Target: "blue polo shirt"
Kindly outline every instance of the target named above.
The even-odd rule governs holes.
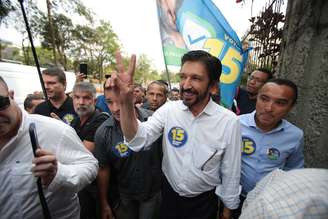
[[[242,195],[246,196],[248,192],[252,190],[255,187],[256,183],[273,170],[279,168],[285,170],[289,170],[304,167],[304,157],[303,153],[304,141],[303,131],[286,120],[282,120],[278,127],[268,132],[264,132],[256,126],[255,119],[255,111],[251,113],[239,116],[241,125],[242,139],[243,144],[242,153],[241,179],[242,191]]]

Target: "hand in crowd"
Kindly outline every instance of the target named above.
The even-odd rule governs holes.
[[[50,116],[55,119],[60,120],[61,120],[59,116],[56,114],[52,112],[51,114],[50,112]]]
[[[102,210],[101,215],[102,219],[114,219],[114,217],[111,209],[109,205],[108,204],[105,206],[103,206],[101,212]]]
[[[55,156],[52,152],[42,149],[37,149],[36,153],[36,157],[33,159],[32,163],[34,164],[31,170],[35,177],[41,177],[41,181],[44,186],[48,186],[52,181],[56,175],[58,166],[57,165],[57,160]]]
[[[76,82],[75,80],[76,83],[80,82],[84,82],[83,81],[86,77],[87,76],[83,73],[78,72],[74,75],[76,75]]]
[[[225,207],[224,207],[223,211],[219,218],[222,219],[230,219],[231,217],[231,210]]]
[[[125,70],[122,57],[119,51],[115,53],[115,56],[117,64],[117,73],[113,73],[111,77],[111,81],[110,86],[112,87],[113,91],[117,97],[121,97],[119,98],[124,99],[127,97],[132,97],[133,99],[133,89],[134,89],[133,85],[134,83],[133,78],[135,70],[136,60],[136,56],[133,54],[130,59],[129,66],[127,70]]]

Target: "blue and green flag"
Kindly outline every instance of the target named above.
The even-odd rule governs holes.
[[[242,72],[248,56],[248,52],[242,50],[242,44],[234,30],[231,27],[220,11],[211,0],[157,0],[158,6],[158,11],[163,50],[166,65],[180,66],[181,56],[189,50],[204,50],[221,60],[223,68],[220,80],[220,88],[221,104],[228,108],[231,108],[236,89],[240,82]]]

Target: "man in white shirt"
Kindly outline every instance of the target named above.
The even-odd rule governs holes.
[[[207,219],[216,218],[218,203],[218,195],[224,204],[223,218],[230,218],[230,209],[238,208],[240,188],[239,184],[240,176],[241,142],[240,126],[238,118],[231,112],[213,102],[210,97],[210,93],[215,87],[220,77],[222,66],[218,59],[203,51],[191,51],[182,56],[182,65],[180,73],[180,81],[181,101],[168,102],[161,107],[145,122],[139,122],[135,115],[133,100],[133,77],[135,65],[135,56],[132,56],[128,71],[125,72],[120,55],[117,55],[119,73],[112,75],[112,89],[121,100],[121,127],[131,150],[138,151],[145,149],[163,133],[163,161],[162,168],[165,178],[162,189],[163,196],[161,214],[162,218],[178,219],[182,218],[195,219]]]
[[[37,190],[36,177],[40,177],[43,188],[44,195],[52,218],[71,219],[78,219],[80,210],[77,192],[95,179],[98,167],[97,160],[85,148],[73,129],[61,121],[39,115],[33,115],[21,110],[15,102],[9,96],[8,88],[4,80],[0,76],[0,189],[0,214],[2,219],[16,218],[33,219],[44,218]],[[40,147],[36,152],[36,157],[34,158],[28,129],[31,123],[35,124]]]

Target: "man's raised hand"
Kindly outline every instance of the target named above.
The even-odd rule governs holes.
[[[127,70],[125,70],[122,57],[119,51],[118,50],[115,54],[116,61],[117,65],[117,70],[118,72],[112,74],[110,86],[117,96],[121,98],[121,100],[123,100],[132,95],[133,97],[133,85],[134,83],[133,78],[135,70],[136,62],[136,56],[133,54],[130,59],[129,66]]]

